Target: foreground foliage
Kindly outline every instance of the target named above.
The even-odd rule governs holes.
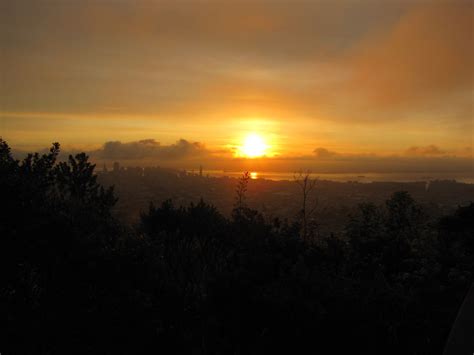
[[[0,230],[1,313],[5,329],[0,336],[3,354],[54,354],[67,353],[136,354],[149,352],[207,354],[307,353],[308,347],[314,353],[416,354],[441,353],[449,331],[464,296],[474,278],[474,204],[460,208],[452,215],[433,222],[407,193],[398,192],[383,206],[362,204],[347,226],[344,239],[321,235],[317,240],[303,241],[300,236],[301,226],[277,220],[268,223],[261,214],[246,207],[244,198],[245,186],[239,186],[236,207],[230,219],[224,217],[213,207],[202,201],[186,207],[176,207],[169,200],[142,213],[140,225],[134,228],[120,225],[111,213],[116,200],[112,189],[105,190],[97,184],[93,166],[83,153],[58,163],[59,144],[55,144],[47,155],[30,155],[21,161],[14,160],[6,143],[0,140],[0,183],[3,209]]]

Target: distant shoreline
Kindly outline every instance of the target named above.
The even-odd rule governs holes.
[[[361,174],[355,173],[313,173],[312,176],[319,179],[340,182],[358,182],[362,183],[381,182],[423,182],[439,180],[454,180],[461,183],[474,184],[474,174],[465,174],[457,173],[432,173],[428,174],[418,173],[365,173]],[[289,180],[293,180],[295,173],[269,172],[257,172],[256,178],[276,181]],[[243,172],[232,171],[210,170],[203,170],[202,175],[213,177],[224,177],[237,178],[241,176]],[[186,171],[192,173],[192,168]],[[198,173],[195,169],[194,174]]]
[[[405,183],[441,181],[455,181],[459,183],[474,184],[474,172],[406,172],[402,173],[398,172],[391,172],[381,173],[371,172],[363,173],[359,172],[347,173],[322,173],[312,172],[311,177],[316,179],[336,182],[381,183]],[[136,171],[136,169],[143,171],[156,169],[178,175],[183,174],[193,176],[197,176],[219,178],[240,178],[244,171],[230,171],[214,169],[199,171],[201,170],[194,168],[182,169],[155,166],[155,167],[120,166],[120,171]],[[249,170],[252,180],[291,181],[293,181],[298,172],[277,172],[267,171]],[[102,174],[104,170],[99,168],[95,172]],[[105,171],[112,172],[112,168]]]

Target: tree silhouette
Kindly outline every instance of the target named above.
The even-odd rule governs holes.
[[[242,213],[243,210],[247,207],[246,204],[246,195],[248,187],[248,183],[250,179],[250,175],[248,171],[247,171],[243,173],[243,174],[238,180],[238,181],[235,193],[236,193],[235,201],[234,206],[234,211],[237,213]]]
[[[302,224],[302,240],[307,241],[310,233],[309,230],[309,220],[314,214],[316,206],[309,207],[309,201],[308,201],[311,196],[312,191],[315,189],[317,183],[317,179],[312,179],[310,170],[305,172],[301,171],[299,173],[294,175],[294,180],[301,189],[301,199],[302,197],[301,206],[301,210],[300,212]]]

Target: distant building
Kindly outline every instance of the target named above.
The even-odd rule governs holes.
[[[118,173],[120,170],[120,163],[118,162],[114,162],[113,167],[113,172]]]
[[[108,169],[106,163],[104,163],[103,166],[103,170],[101,170],[105,173],[109,172],[108,171]]]
[[[203,169],[202,165],[200,165],[199,170],[199,176],[202,177],[203,175]]]

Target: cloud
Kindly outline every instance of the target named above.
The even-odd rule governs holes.
[[[474,48],[472,44],[472,26],[473,6],[471,1],[455,1],[451,2],[432,1],[419,3],[401,17],[397,24],[385,33],[371,33],[354,48],[349,65],[354,74],[352,86],[365,96],[371,104],[381,106],[407,105],[419,105],[421,101],[429,101],[436,106],[440,104],[434,100],[446,101],[450,96],[471,90],[474,58]]]
[[[315,157],[319,159],[324,159],[328,160],[332,159],[339,160],[358,160],[363,161],[367,160],[390,159],[399,159],[418,158],[454,157],[464,158],[469,157],[470,151],[468,147],[457,152],[444,150],[436,145],[432,144],[431,145],[421,146],[411,146],[404,151],[397,154],[390,155],[377,153],[361,154],[351,154],[332,151],[325,148],[319,147],[314,150]]]
[[[441,150],[438,146],[434,145],[429,145],[423,147],[417,146],[413,146],[409,148],[405,151],[405,155],[412,156],[441,156],[446,154],[446,151]]]
[[[338,154],[339,156],[339,154],[333,151],[329,151],[328,149],[320,147],[319,147],[314,150],[315,157],[323,159],[330,158],[337,156]]]
[[[110,141],[105,143],[102,149],[91,152],[91,155],[98,158],[110,160],[116,159],[117,160],[137,160],[151,158],[166,160],[181,159],[185,159],[205,156],[210,154],[204,145],[198,142],[190,142],[184,139],[178,140],[175,144],[167,145],[162,145],[154,139],[145,139],[145,140],[123,143],[119,141]]]

